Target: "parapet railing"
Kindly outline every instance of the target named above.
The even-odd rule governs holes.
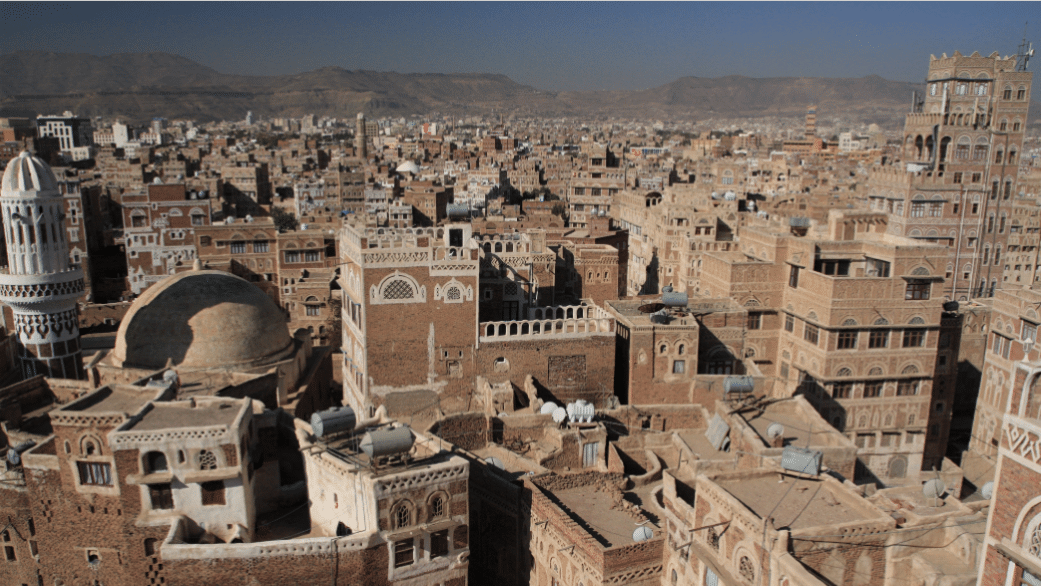
[[[536,308],[528,311],[531,316],[536,310],[541,317],[527,320],[487,322],[479,323],[479,340],[486,342],[509,339],[543,339],[547,337],[568,336],[592,334],[612,334],[615,330],[615,321],[609,313],[596,306],[566,306],[564,307]]]

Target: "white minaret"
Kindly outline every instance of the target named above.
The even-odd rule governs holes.
[[[24,151],[7,165],[0,187],[0,205],[2,209],[4,233],[8,254],[8,267],[0,270],[0,301],[12,309],[19,339],[19,356],[25,378],[41,374],[54,378],[83,379],[83,372],[78,323],[77,301],[84,291],[83,272],[78,266],[70,265],[64,222],[64,201],[58,190],[56,179],[50,167],[41,160]]]

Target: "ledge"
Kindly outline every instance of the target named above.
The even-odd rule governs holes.
[[[159,472],[147,474],[130,474],[126,476],[126,484],[152,484],[171,483],[174,477],[173,473],[169,471],[162,472]]]
[[[198,471],[191,471],[184,474],[182,480],[186,483],[201,483],[211,481],[232,479],[241,477],[241,471],[237,468],[231,468],[225,467],[212,470]]]

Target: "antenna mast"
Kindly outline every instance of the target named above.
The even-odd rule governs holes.
[[[1023,40],[1018,49],[1016,57],[1016,71],[1022,72],[1027,71],[1029,59],[1033,55],[1032,42],[1028,42],[1026,38],[1027,32],[1027,27],[1028,23],[1025,23]]]

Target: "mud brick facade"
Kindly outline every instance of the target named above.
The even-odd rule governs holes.
[[[540,304],[553,284],[544,271],[551,272],[556,257],[545,249],[544,234],[519,234],[489,237],[472,235],[470,224],[449,224],[438,228],[401,230],[345,227],[341,233],[341,282],[343,293],[344,402],[363,412],[384,404],[396,415],[411,415],[435,405],[444,413],[468,411],[478,375],[495,384],[508,382],[520,389],[529,374],[550,394],[567,401],[582,398],[606,407],[612,390],[602,383],[614,374],[614,319],[592,303],[562,307],[546,307]],[[482,319],[486,307],[508,307],[508,314],[496,312],[493,322]],[[496,303],[495,295],[503,295],[516,301]]]

